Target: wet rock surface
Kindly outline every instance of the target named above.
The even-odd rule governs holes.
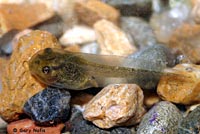
[[[165,101],[161,101],[150,109],[144,116],[141,122],[137,131],[137,134],[174,134],[178,133],[179,122],[182,118],[182,116],[179,110],[178,110],[176,106],[169,102]]]
[[[48,125],[50,125],[56,123],[56,124],[62,121],[65,121],[68,117],[70,109],[70,105],[69,104],[71,97],[70,93],[66,90],[63,90],[49,87],[38,93],[32,97],[25,103],[23,108],[24,112],[30,116],[37,124]]]
[[[121,26],[124,31],[129,35],[130,35],[134,42],[135,42],[136,46],[140,48],[144,48],[144,47],[157,44],[156,40],[156,36],[154,34],[153,30],[150,26],[149,23],[142,19],[138,17],[121,17]]]
[[[178,134],[194,134],[192,133],[196,134],[200,133],[200,106],[197,107],[182,120],[179,127]]]
[[[134,128],[120,127],[109,129],[108,130],[102,129],[96,126],[90,122],[86,120],[84,120],[84,119],[81,112],[77,109],[76,108],[72,108],[72,113],[71,117],[69,121],[65,123],[66,127],[66,131],[70,131],[71,133],[72,134],[136,134]]]
[[[177,75],[166,75],[162,76],[160,80],[157,88],[157,92],[162,99],[176,103],[185,104],[193,104],[198,103],[200,102],[200,98],[199,94],[200,90],[200,86],[199,88],[200,82],[199,78],[200,74],[199,72],[200,68],[199,65],[187,64],[180,64],[176,66],[170,72],[175,74]]]
[[[110,128],[116,126],[128,126],[136,124],[140,122],[141,118],[145,112],[145,110],[143,106],[143,93],[141,89],[137,85],[133,84],[112,84],[114,85],[109,85],[101,90],[85,107],[85,109],[83,113],[84,118],[87,120],[91,121],[97,126],[101,128]]]
[[[15,49],[12,54],[5,70],[1,76],[2,78],[2,86],[3,90],[0,94],[0,108],[1,106],[0,113],[1,117],[5,120],[10,122],[11,121],[16,120],[20,117],[18,116],[23,113],[22,109],[24,104],[26,101],[28,99],[35,94],[44,89],[44,85],[41,84],[30,74],[28,66],[28,62],[31,56],[35,54],[38,51],[47,47],[53,47],[60,48],[56,39],[52,34],[42,31],[35,31],[20,38],[17,44]]]

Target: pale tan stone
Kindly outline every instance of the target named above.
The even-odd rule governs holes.
[[[0,35],[2,35],[7,32],[13,29],[20,30],[22,30],[35,25],[46,20],[50,18],[54,15],[54,11],[48,8],[43,4],[0,4]]]
[[[101,54],[110,55],[119,55],[126,56],[133,53],[137,50],[133,42],[130,42],[126,34],[118,27],[111,22],[106,20],[100,20],[94,24],[94,28],[96,32],[97,36],[97,42],[99,43],[101,51]]]
[[[110,128],[116,126],[128,126],[133,125],[139,123],[142,117],[145,112],[145,110],[143,106],[143,93],[139,86],[135,84],[112,84],[114,85],[109,85],[101,90],[85,107],[85,112],[84,110],[83,115],[85,119],[91,121],[97,126],[101,128]]]
[[[120,15],[119,11],[114,8],[113,7],[106,4],[100,1],[96,0],[89,0],[85,1],[79,1],[75,3],[75,11],[77,15],[79,20],[91,26],[97,21],[102,19],[106,19],[116,24],[118,24],[119,19]]]
[[[195,21],[195,22],[199,24],[200,22],[200,0],[197,0],[193,2],[192,16]]]
[[[71,52],[80,52],[80,46],[78,45],[72,45],[68,46],[64,49]]]
[[[187,104],[185,105],[191,104],[200,103],[200,94],[199,96],[200,90],[200,67],[199,65],[187,64],[179,64],[169,71],[175,75],[169,75],[171,74],[165,75],[163,75],[160,80],[157,88],[157,92],[162,99],[176,103],[183,104]]]
[[[9,122],[15,120],[19,119],[19,115],[23,113],[22,109],[25,102],[31,97],[35,94],[44,89],[45,86],[39,83],[30,73],[28,66],[28,62],[31,57],[37,52],[42,49],[49,47],[57,48],[61,48],[58,42],[54,36],[48,32],[36,30],[28,34],[27,34],[20,38],[18,44],[17,44],[15,49],[14,49],[5,71],[2,75],[3,90],[0,94],[0,114],[2,118]]]
[[[199,41],[200,35],[200,25],[183,24],[178,28],[175,30],[171,37],[168,45],[174,52],[179,54],[182,53],[188,57],[191,61],[193,63],[200,63],[200,39]]]

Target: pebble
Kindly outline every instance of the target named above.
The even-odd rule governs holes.
[[[144,94],[144,105],[148,108],[150,108],[155,104],[161,101],[160,97],[155,93],[151,91],[145,91]]]
[[[100,48],[98,43],[97,42],[93,42],[91,43],[87,43],[82,46],[80,51],[83,53],[97,54],[101,53],[100,52]]]
[[[96,41],[96,35],[94,29],[91,28],[87,26],[81,25],[76,25],[74,26],[70,29],[69,29],[66,31],[65,32],[59,40],[63,46],[66,46],[76,44],[83,44],[91,42]]]
[[[30,74],[28,66],[28,62],[31,56],[32,56],[38,51],[45,48],[49,47],[56,48],[60,48],[60,46],[57,41],[55,37],[51,34],[47,32],[43,31],[36,30],[20,38],[11,56],[7,66],[4,72],[1,77],[2,77],[3,89],[1,93],[0,94],[0,114],[3,119],[9,122],[16,120],[17,120],[22,113],[23,106],[26,101],[35,94],[42,90],[45,86],[41,84]]]
[[[200,1],[197,1],[194,6],[192,10],[192,16],[195,22],[198,24],[200,23]]]
[[[154,34],[153,30],[149,24],[149,23],[142,19],[138,17],[121,17],[121,24],[122,30],[124,30],[127,34],[131,36],[131,37],[134,41],[136,46],[140,48],[144,48],[144,47],[157,44],[156,38]]]
[[[200,106],[196,107],[190,114],[189,112],[189,115],[182,120],[180,124],[178,134],[199,134],[200,132]]]
[[[54,36],[58,38],[62,35],[64,30],[63,31],[64,27],[64,22],[60,16],[56,15],[54,15],[54,16],[47,20],[33,27],[33,29],[41,30],[43,31],[47,31],[54,35]]]
[[[100,20],[94,24],[94,30],[96,31],[97,37],[97,41],[100,46],[100,54],[109,55],[117,55],[126,56],[133,53],[138,49],[135,47],[133,42],[131,43],[125,33],[118,27],[111,22],[107,20]]]
[[[190,104],[200,103],[200,98],[199,94],[200,90],[200,67],[199,65],[187,64],[177,64],[171,71],[170,69],[170,73],[176,74],[174,75],[166,75],[162,76],[160,80],[157,88],[157,92],[158,94],[162,99],[176,103],[183,104],[187,105]]]
[[[64,50],[72,52],[80,52],[81,51],[80,48],[81,50],[80,45],[71,45],[66,47],[65,46]]]
[[[125,60],[123,64],[125,66],[132,67],[138,69],[144,70],[148,70],[147,74],[146,72],[144,78],[144,74],[141,72],[140,74],[138,71],[138,75],[136,77],[135,83],[137,82],[140,87],[147,90],[156,89],[158,83],[161,75],[162,75],[163,69],[167,68],[165,67],[170,67],[174,66],[175,62],[175,58],[168,48],[162,45],[157,45],[150,46],[137,52],[132,55],[129,57],[135,59],[134,62],[130,62],[129,60]]]
[[[189,60],[193,63],[200,63],[200,52],[199,54],[200,48],[200,43],[199,39],[200,35],[200,27],[199,25],[191,24],[183,24],[173,32],[172,37],[170,39],[168,46],[173,49],[174,53],[181,53],[189,58]]]
[[[118,9],[123,16],[138,16],[142,17],[147,18],[151,15],[152,11],[152,1],[150,0],[101,0],[107,3],[112,6],[113,6]]]
[[[87,120],[91,121],[97,126],[101,128],[111,128],[115,126],[128,126],[133,125],[139,123],[141,119],[145,112],[145,110],[143,106],[143,93],[139,86],[138,86],[134,84],[112,84],[114,85],[109,85],[104,88],[87,104],[86,103],[85,109],[83,113],[84,118]]]
[[[22,30],[35,25],[44,21],[50,18],[54,15],[54,11],[48,8],[43,4],[0,4],[0,12],[1,20],[4,20],[0,22],[1,27],[0,28],[0,36],[6,33],[11,30],[15,29],[18,30]]]
[[[117,25],[119,23],[119,19],[120,15],[119,11],[111,6],[104,3],[98,0],[88,0],[84,2],[82,1],[75,2],[75,9],[74,9],[78,17],[79,21],[80,21],[90,26],[93,26],[94,23],[102,19],[106,19]]]
[[[39,126],[36,125],[35,122],[29,119],[21,119],[23,120],[19,120],[11,123],[9,125],[8,123],[7,130],[8,134],[36,134],[36,133],[39,134],[60,134],[62,129],[64,128],[64,124],[58,124],[54,126],[49,127]]]
[[[13,48],[12,47],[12,41],[14,37],[19,31],[17,30],[12,30],[6,33],[1,37],[0,38],[0,56],[8,55],[12,53]]]
[[[6,134],[7,124],[1,117],[0,120],[0,134]]]
[[[168,44],[171,36],[173,37],[172,34],[174,30],[182,24],[187,21],[189,21],[189,17],[191,8],[190,6],[183,4],[179,4],[181,5],[172,8],[168,10],[164,11],[160,13],[154,13],[150,19],[150,24],[153,29],[154,32],[158,41],[159,42],[163,43]]]
[[[182,116],[180,112],[175,105],[169,102],[165,101],[161,101],[149,110],[144,116],[138,127],[137,134],[177,134],[178,132],[178,128],[179,122],[182,118]]]
[[[5,73],[5,69],[8,63],[8,59],[6,58],[4,58],[0,57],[0,94],[2,90],[2,75],[4,71]]]
[[[119,127],[113,128],[106,130],[107,129],[102,129],[96,126],[90,122],[89,122],[83,118],[82,113],[78,110],[74,108],[72,108],[72,113],[71,117],[69,121],[65,123],[66,129],[66,131],[70,131],[71,133],[72,134],[136,134],[135,130],[132,126],[132,128],[123,127]]]
[[[55,88],[47,87],[47,88],[36,94],[27,100],[27,101],[24,105],[23,109],[25,113],[31,117],[37,124],[44,125],[49,125],[56,124],[58,123],[66,120],[69,114],[70,108],[69,102],[71,98],[71,97],[70,93],[66,90],[57,89]]]
[[[86,105],[94,96],[94,95],[82,92],[77,93],[76,91],[74,94],[72,92],[72,97],[70,102],[72,106],[73,105],[83,106]]]

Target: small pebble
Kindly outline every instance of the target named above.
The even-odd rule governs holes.
[[[83,53],[97,54],[101,53],[100,52],[100,48],[98,43],[96,42],[92,42],[94,43],[89,43],[85,44],[82,46],[80,51]]]
[[[177,108],[176,106],[169,102],[165,101],[161,101],[149,110],[144,116],[138,127],[137,134],[177,134],[178,132],[179,122],[182,118],[182,116],[180,112]]]
[[[170,37],[170,40],[168,45],[174,52],[175,53],[182,54],[188,57],[191,62],[197,64],[195,63],[200,63],[200,52],[199,54],[200,48],[200,39],[199,41],[200,33],[200,27],[199,25],[191,24],[184,24],[180,26],[173,32],[171,39]]]
[[[160,101],[161,101],[160,97],[155,93],[151,91],[145,91],[144,94],[144,104],[147,108],[151,108],[152,106]]]
[[[0,36],[11,30],[22,30],[35,25],[44,21],[50,18],[54,15],[54,11],[52,9],[48,8],[43,4],[42,3],[32,4],[2,4],[1,2],[0,7],[0,12],[1,20],[4,20],[0,22],[1,27],[0,28]]]
[[[136,46],[140,48],[144,48],[144,47],[157,44],[156,39],[156,38],[153,31],[148,22],[145,21],[138,17],[121,17],[121,24],[122,30],[123,30],[128,34],[132,37],[131,38],[135,41]]]
[[[38,126],[35,124],[35,122],[29,119],[23,119],[21,120],[20,120],[13,122],[9,124],[8,123],[7,129],[7,133],[10,134],[37,134],[35,133],[40,134],[60,134],[62,129],[64,128],[64,124],[58,124],[50,127]]]
[[[59,39],[62,45],[64,46],[76,44],[84,44],[90,42],[96,41],[96,36],[95,31],[91,28],[87,26],[80,25],[76,25],[74,26],[70,29],[69,29],[66,31],[65,32],[60,39]]]
[[[182,120],[179,126],[179,129],[178,134],[199,134],[200,132],[200,106],[197,107]]]
[[[157,88],[157,92],[158,94],[162,99],[176,103],[188,105],[189,104],[193,104],[200,103],[200,98],[199,94],[200,90],[200,67],[199,65],[189,64],[179,64],[173,68],[168,72],[176,75],[166,75],[162,76],[160,80]]]
[[[118,10],[109,5],[102,2],[98,0],[89,0],[85,1],[81,1],[75,2],[75,9],[74,9],[78,17],[79,21],[80,21],[90,26],[93,26],[95,22],[100,21],[98,20],[104,19],[108,20],[117,25],[119,21],[120,14]]]
[[[101,0],[107,3],[112,6],[113,6],[118,9],[123,16],[138,16],[142,17],[147,18],[151,15],[152,11],[152,1],[150,0]]]
[[[25,113],[31,117],[37,124],[47,125],[56,124],[59,122],[64,121],[67,119],[69,113],[70,107],[69,102],[71,98],[71,97],[70,93],[66,90],[64,90],[53,88],[47,87],[47,88],[40,92],[35,95],[28,100],[25,104],[23,109]]]
[[[111,22],[107,20],[100,20],[94,24],[94,30],[96,31],[97,37],[97,41],[100,46],[100,54],[111,55],[117,55],[126,56],[135,52],[137,49],[134,45],[134,43],[129,41],[129,40],[125,33],[118,27]]]
[[[139,86],[135,84],[112,84],[114,85],[109,85],[101,90],[87,105],[86,103],[85,109],[83,113],[84,118],[87,120],[91,121],[97,126],[101,128],[110,128],[116,126],[128,126],[136,124],[140,122],[141,118],[145,112],[145,110],[143,106],[143,93]]]
[[[66,131],[70,131],[71,133],[72,134],[136,134],[135,129],[132,127],[128,128],[124,127],[118,127],[110,129],[102,129],[98,127],[95,126],[95,125],[88,121],[83,119],[82,113],[78,110],[74,108],[72,108],[72,113],[71,117],[69,121],[65,123],[66,127]]]

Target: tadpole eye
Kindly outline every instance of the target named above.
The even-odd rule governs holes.
[[[46,66],[42,68],[42,72],[45,74],[48,74],[51,70],[49,66]]]

